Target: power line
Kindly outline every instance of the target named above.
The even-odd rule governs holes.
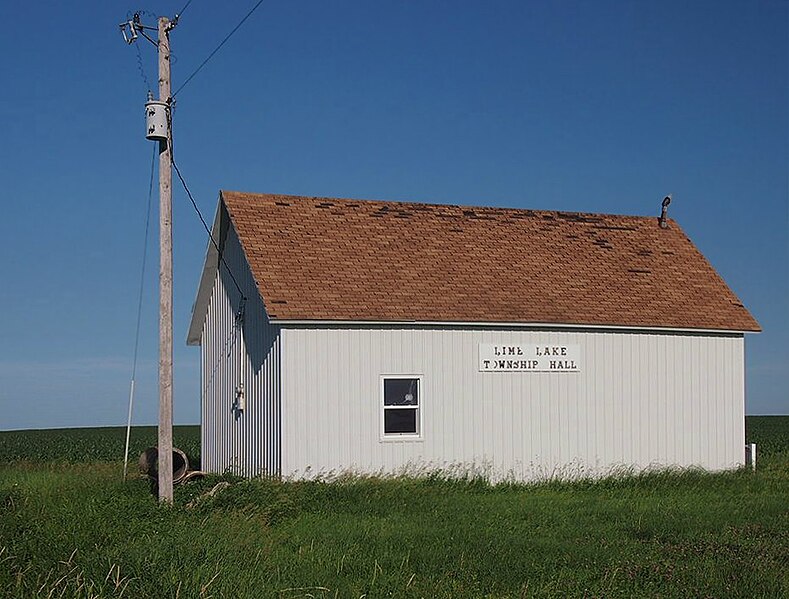
[[[259,0],[253,7],[222,41],[181,85],[172,95],[173,98],[179,93],[212,58],[244,23],[255,11],[263,2],[263,0]]]
[[[238,337],[238,332],[243,323],[244,311],[245,307],[245,303],[242,299],[239,309],[236,313],[233,326],[224,344],[222,351],[216,357],[210,374],[207,378],[207,382],[205,386],[206,390],[211,388],[216,374],[220,366],[224,363],[223,358],[230,358],[234,347]]]
[[[193,207],[201,221],[207,233],[212,244],[217,251],[219,257],[220,263],[224,265],[229,275],[241,297],[242,305],[247,300],[246,296],[241,288],[228,264],[227,264],[217,242],[214,238],[208,225],[190,191],[174,159],[174,152],[171,152],[171,163],[182,185],[190,200]]]
[[[178,12],[177,12],[175,17],[180,18],[192,2],[194,0],[188,0],[184,7]]]

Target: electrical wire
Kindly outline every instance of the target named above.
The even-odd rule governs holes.
[[[155,165],[155,161],[158,147],[154,144],[152,155],[150,173],[143,248],[137,310],[134,347],[130,387],[126,437],[124,459],[124,466],[123,477],[125,481],[127,475],[129,443],[133,404],[139,343],[143,297],[147,256],[153,188]]]
[[[205,385],[206,390],[210,389],[213,384],[214,378],[219,368],[224,363],[224,358],[230,358],[234,347],[238,339],[238,333],[243,324],[245,305],[243,299],[235,316],[232,329],[224,343],[222,351],[217,355],[212,368]]]
[[[159,17],[158,15],[150,11],[144,9],[140,9],[133,12],[141,16],[145,16],[149,17],[154,20],[154,22],[158,21]],[[151,26],[152,29],[156,29],[156,27]]]
[[[148,76],[145,68],[143,64],[143,60],[140,48],[140,44],[134,44],[136,54],[137,66],[138,71],[145,85],[147,91],[151,91],[151,88]],[[131,11],[127,11],[127,20],[131,22],[133,16]],[[145,14],[152,15],[147,11],[139,10],[134,12],[137,14]]]
[[[152,91],[151,88],[150,83],[144,68],[141,54],[139,44],[134,44],[136,52],[138,70],[141,76],[146,87],[146,91]]]
[[[174,97],[183,89],[212,58],[234,34],[255,11],[263,2],[263,0],[259,0],[253,7],[230,32],[222,41],[192,73],[172,95]]]
[[[240,295],[239,308],[234,318],[234,324],[221,353],[216,359],[208,377],[208,381],[205,388],[210,389],[217,371],[222,362],[222,356],[230,357],[238,337],[238,332],[243,323],[245,308],[247,299],[228,264],[225,260],[222,252],[198,206],[191,192],[174,159],[174,147],[170,137],[171,163],[190,201],[219,257],[219,266],[223,265]],[[170,121],[170,132],[172,130]]]
[[[224,265],[229,275],[241,297],[242,304],[247,300],[246,296],[241,288],[228,264],[225,260],[222,252],[210,229],[184,179],[174,159],[174,152],[171,145],[171,163],[186,193],[190,200],[193,207],[202,223],[204,228],[207,233],[212,244],[215,248],[219,256],[220,264]]]
[[[234,275],[210,229],[174,159],[174,146],[172,136],[172,110],[173,104],[171,96],[167,112],[170,150],[170,158],[171,164],[204,228],[209,237],[211,243],[217,251],[219,261],[218,268],[223,265],[240,295],[239,308],[235,315],[232,329],[225,342],[222,352],[215,360],[205,386],[206,391],[213,385],[214,378],[219,368],[224,362],[222,356],[230,357],[242,329],[247,298]]]
[[[175,153],[172,132],[172,115],[174,104],[174,100],[172,96],[168,100],[168,106],[166,111],[168,123],[168,141],[170,148],[170,162],[175,171],[181,183],[211,242],[217,252],[219,260],[219,266],[224,265],[241,298],[241,305],[243,308],[247,298],[236,279],[231,269],[225,260],[222,252],[210,229],[191,192],[175,161],[174,157]]]
[[[192,2],[194,0],[188,0],[184,7],[178,12],[176,13],[176,17],[180,18]]]

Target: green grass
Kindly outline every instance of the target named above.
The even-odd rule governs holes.
[[[215,477],[177,488],[174,508],[160,507],[149,495],[147,484],[139,479],[121,482],[117,463],[78,463],[79,449],[72,450],[70,462],[5,461],[0,470],[0,596],[17,597],[526,597],[789,597],[789,583],[785,564],[789,562],[789,459],[789,418],[748,422],[749,430],[769,468],[712,475],[699,472],[656,473],[591,481],[492,486],[478,479],[450,480],[437,475],[416,479],[351,478],[331,483],[254,481]],[[211,498],[206,493],[223,479],[231,485]]]

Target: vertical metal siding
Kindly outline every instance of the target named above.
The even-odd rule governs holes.
[[[265,311],[234,230],[231,225],[223,251],[223,256],[247,298],[242,329],[236,328],[235,318],[240,306],[240,295],[223,264],[219,268],[210,300],[201,340],[202,370],[201,403],[202,469],[212,472],[230,471],[243,476],[278,476],[280,472],[280,330],[268,322]],[[243,412],[236,413],[233,409],[240,377],[240,362],[243,358],[246,406]]]
[[[411,469],[462,468],[480,470],[496,478],[532,479],[547,476],[599,475],[620,468],[642,469],[661,466],[698,466],[713,470],[733,467],[743,462],[743,337],[637,332],[495,330],[491,329],[362,327],[304,327],[283,328],[280,335],[287,350],[282,357],[283,396],[283,475],[308,476],[348,470],[371,473]],[[536,373],[478,372],[477,355],[479,342],[507,344],[579,344],[584,360],[579,373]],[[416,441],[380,440],[380,378],[382,374],[423,374],[423,439]]]

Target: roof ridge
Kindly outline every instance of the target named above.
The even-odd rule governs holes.
[[[591,212],[564,210],[557,210],[541,208],[527,208],[507,206],[425,202],[409,200],[391,200],[360,198],[351,198],[327,196],[309,196],[293,194],[245,192],[234,190],[221,190],[220,194],[231,194],[253,198],[264,198],[273,200],[284,199],[319,201],[334,201],[348,203],[361,202],[369,205],[373,204],[409,206],[424,206],[436,208],[452,208],[464,210],[481,210],[499,212],[528,212],[540,214],[548,214],[590,217],[599,217],[658,221],[659,216],[597,212]],[[676,222],[669,218],[668,222]]]

